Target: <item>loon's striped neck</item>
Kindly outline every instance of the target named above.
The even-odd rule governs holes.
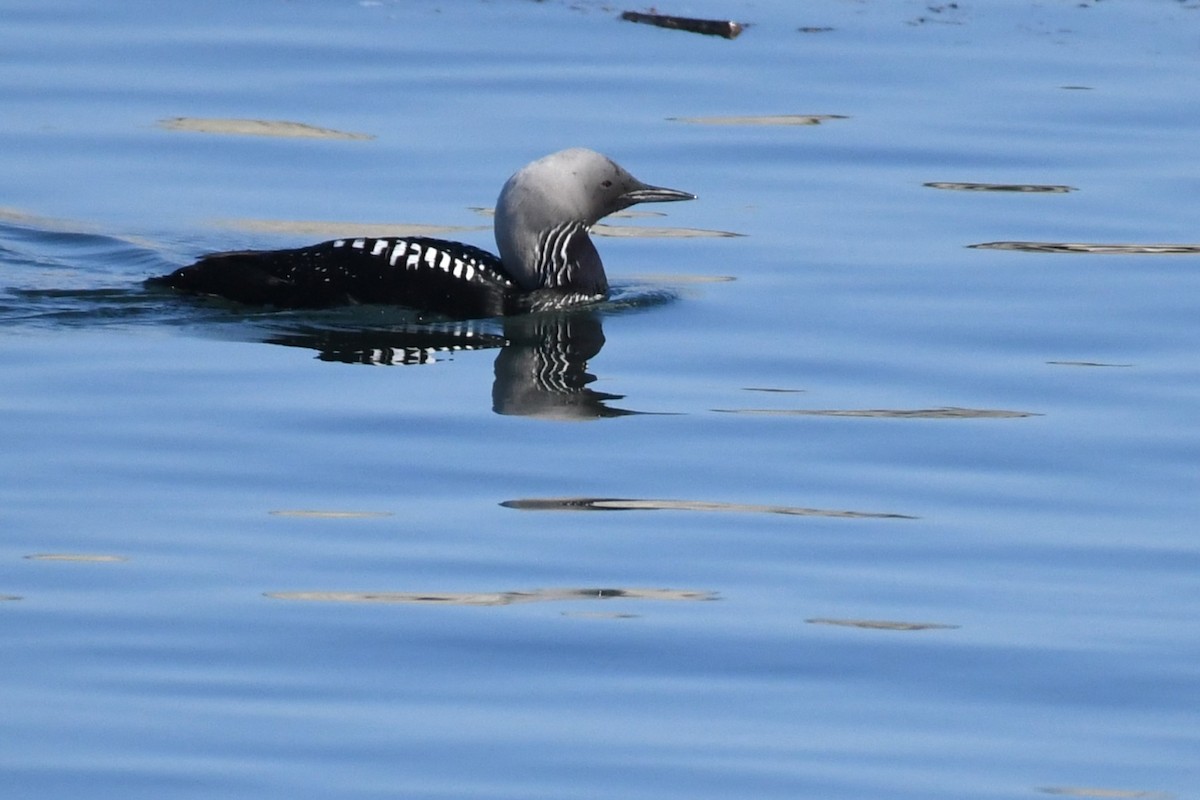
[[[538,236],[536,271],[543,278],[541,288],[576,292],[588,295],[602,296],[607,293],[608,283],[598,252],[588,236],[590,227],[581,222],[572,221],[545,230]]]

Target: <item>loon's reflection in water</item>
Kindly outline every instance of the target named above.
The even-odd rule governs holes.
[[[267,343],[313,349],[320,360],[343,363],[379,365],[414,365],[430,363],[449,353],[468,350],[499,349],[495,360],[492,399],[494,413],[566,420],[598,419],[641,413],[608,405],[624,396],[589,389],[597,377],[588,371],[588,362],[599,353],[605,342],[600,313],[592,308],[565,312],[552,312],[505,318],[501,320],[424,324],[372,330],[339,330],[334,328],[298,327],[265,337]]]
[[[501,348],[508,342],[501,333],[488,331],[477,323],[466,322],[429,325],[415,324],[383,328],[345,329],[306,324],[290,325],[285,329],[266,336],[263,340],[267,343],[315,350],[319,360],[336,363],[393,366],[430,364],[442,359],[448,354],[459,351]]]
[[[622,399],[622,395],[604,393],[588,387],[597,377],[588,371],[588,362],[599,353],[605,342],[600,315],[594,311],[578,311],[570,314],[534,315],[506,319],[505,332],[509,342],[497,356],[494,369],[493,410],[500,414],[562,419],[590,419],[620,416],[639,412],[608,406],[607,402]]]

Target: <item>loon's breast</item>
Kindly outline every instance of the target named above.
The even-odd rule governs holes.
[[[269,251],[242,251],[215,253],[204,257],[194,264],[150,282],[197,294],[214,295],[244,303],[289,308],[319,308],[350,304],[397,304],[458,318],[492,317],[514,312],[521,292],[498,258],[481,249],[456,242],[423,237],[404,238],[345,238],[297,249]]]

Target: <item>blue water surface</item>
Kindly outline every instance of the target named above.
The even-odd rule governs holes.
[[[221,2],[197,4],[0,2],[0,443],[0,796],[7,798],[876,798],[1200,798],[1200,545],[1200,258],[1197,231],[1200,7],[1193,2],[693,3],[658,11],[750,23],[733,41],[619,21],[620,8],[593,2]],[[606,152],[644,180],[695,192],[701,199],[612,224],[669,230],[596,239],[616,290],[612,302],[576,313],[437,326],[394,308],[282,313],[145,291],[140,282],[213,250],[306,244],[358,224],[458,226],[445,236],[492,248],[487,209],[511,171],[542,154],[578,144]],[[169,130],[174,118],[291,121],[370,138],[293,138]],[[776,124],[778,115],[821,115],[820,125]]]

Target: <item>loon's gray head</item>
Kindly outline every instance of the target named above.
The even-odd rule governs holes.
[[[590,149],[574,148],[553,153],[523,167],[507,180],[496,204],[495,235],[502,263],[525,291],[552,289],[598,295],[607,293],[607,280],[599,257],[587,234],[599,219],[638,203],[696,199],[691,193],[644,184],[607,157]]]

